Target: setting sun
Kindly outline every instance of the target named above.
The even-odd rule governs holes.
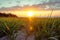
[[[29,12],[26,14],[30,17],[34,16],[33,15],[33,12]]]

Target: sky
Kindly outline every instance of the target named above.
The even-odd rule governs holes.
[[[60,0],[0,0],[0,12],[7,12],[8,11],[8,12],[14,11],[14,12],[11,13],[15,13],[16,15],[22,16],[22,13],[20,13],[20,11],[19,12],[15,12],[14,10],[18,10],[18,9],[20,10],[19,8],[20,8],[20,6],[23,7],[26,5],[32,6],[32,5],[38,5],[38,4],[42,4],[43,6],[41,7],[40,6],[38,7],[41,10],[40,8],[44,8],[44,9],[50,9],[50,8],[56,9],[55,13],[53,14],[53,16],[56,16],[57,15],[58,16],[60,14]],[[44,15],[45,16],[45,14],[44,13],[48,13],[48,14],[51,13],[51,11],[50,12],[47,11],[47,12],[44,12],[44,13],[40,11],[40,14],[43,13],[42,16]],[[27,15],[24,13],[23,15]],[[57,13],[59,13],[57,14]],[[44,4],[44,5],[43,4]],[[23,9],[23,8],[22,8]],[[19,14],[18,14],[19,13]],[[38,15],[39,15],[39,14]],[[37,15],[36,16],[37,16]]]
[[[0,8],[3,7],[10,7],[19,5],[20,6],[29,5],[40,4],[53,2],[58,2],[56,3],[60,2],[60,0],[0,0]],[[56,4],[56,6],[59,6],[59,4]],[[52,4],[52,6],[53,6],[53,5]]]
[[[15,6],[20,5],[18,6],[30,5],[36,4],[40,4],[44,2],[49,2],[49,0],[0,0],[0,7],[8,7]]]

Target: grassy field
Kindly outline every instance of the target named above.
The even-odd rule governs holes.
[[[60,38],[60,18],[13,18],[7,17],[9,18],[4,17],[0,17],[0,37],[4,36],[3,33],[3,32],[10,37],[11,40],[14,40],[14,34],[13,36],[15,30],[15,34],[18,30],[27,29],[24,31],[27,31],[27,34],[31,34],[31,33],[35,36],[35,40],[40,40],[47,39],[48,40],[50,38],[48,37],[53,37]]]

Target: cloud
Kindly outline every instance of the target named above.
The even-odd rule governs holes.
[[[60,10],[60,3],[52,2],[49,3],[37,4],[30,6],[31,8],[32,6],[40,10],[42,10],[49,9],[47,10],[54,8],[56,10]],[[22,6],[18,6],[8,7],[4,7],[0,8],[0,11],[13,11],[18,10],[22,10],[26,7],[29,7],[29,5],[28,5],[21,7]]]
[[[49,0],[49,2],[60,2],[60,0]]]

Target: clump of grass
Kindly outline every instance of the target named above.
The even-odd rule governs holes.
[[[6,34],[9,38],[11,40],[15,40],[14,32],[15,30],[15,34],[19,28],[20,30],[20,25],[22,24],[21,21],[17,20],[19,19],[16,19],[12,18],[14,19],[10,18],[1,18],[0,21],[0,32],[2,32],[6,33]]]

